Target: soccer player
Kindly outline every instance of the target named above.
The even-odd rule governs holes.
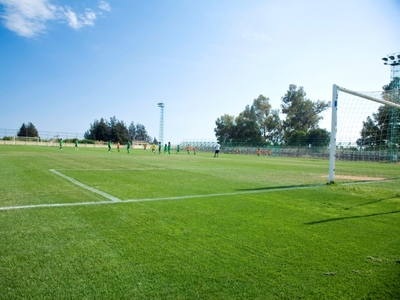
[[[119,153],[120,151],[120,142],[117,143],[117,149]]]
[[[62,137],[59,141],[59,150],[62,150],[63,141]]]
[[[75,143],[75,150],[79,150],[78,147],[78,141],[76,138]]]
[[[217,157],[219,157],[220,147],[220,143],[219,145],[218,141],[215,147],[215,153],[214,158]]]
[[[172,154],[170,152],[171,148],[171,144],[169,141],[168,144],[167,148],[168,154]]]
[[[167,153],[167,144],[165,144],[164,147],[164,154]]]
[[[155,146],[154,142],[151,146],[151,150],[154,155],[155,153]]]
[[[127,143],[127,152],[129,155],[130,151],[130,147],[131,145],[129,140]]]
[[[159,154],[163,153],[162,152],[162,147],[161,142],[159,142],[158,151],[159,149]]]
[[[191,149],[190,145],[187,145],[186,150],[187,150],[187,154],[190,154],[190,147]]]
[[[108,153],[112,152],[111,151],[111,142],[109,139],[108,144]]]
[[[197,148],[195,146],[193,149],[193,154],[196,155]]]
[[[260,156],[261,155],[261,151],[259,147],[257,150],[257,156]]]
[[[176,150],[176,154],[180,154],[180,146],[178,143]]]

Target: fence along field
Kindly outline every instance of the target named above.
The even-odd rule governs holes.
[[[341,298],[345,299],[366,298],[396,299],[399,290],[398,277],[400,266],[399,211],[400,190],[394,164],[368,163],[365,168],[381,167],[389,180],[367,182],[326,185],[328,168],[326,160],[297,158],[223,154],[216,160],[211,153],[199,152],[196,156],[185,154],[153,154],[149,151],[135,150],[128,155],[126,151],[107,153],[107,149],[87,148],[76,151],[71,147],[60,151],[55,147],[18,146],[0,145],[0,176],[1,208],[33,205],[98,203],[102,205],[55,206],[0,210],[2,253],[0,260],[1,276],[0,285],[4,299],[39,298],[112,298],[162,299],[197,298],[218,299]],[[347,173],[358,172],[365,162],[339,162]],[[97,190],[118,200],[108,199]]]

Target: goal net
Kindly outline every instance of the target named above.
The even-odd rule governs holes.
[[[13,144],[18,145],[39,145],[40,143],[40,137],[28,137],[14,136],[13,139]]]
[[[333,88],[330,151],[329,182],[338,181],[374,181],[400,178],[399,159],[400,121],[400,103],[399,90],[365,93],[357,92],[334,85]]]

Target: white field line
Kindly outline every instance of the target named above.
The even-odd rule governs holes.
[[[152,198],[130,199],[124,200],[121,202],[144,202],[157,201],[176,200],[180,200],[196,198],[214,197],[225,196],[233,196],[247,194],[254,194],[274,192],[280,191],[293,190],[311,188],[315,188],[323,186],[326,186],[326,184],[320,184],[318,185],[302,186],[298,186],[266,189],[250,190],[241,191],[225,193],[206,194],[200,195],[177,196],[172,197]]]
[[[111,201],[87,202],[68,203],[50,204],[26,205],[20,206],[0,207],[0,211],[3,210],[10,210],[30,208],[38,208],[61,207],[81,206],[94,205],[114,204],[121,203],[143,202],[158,201],[164,201],[181,200],[199,198],[217,197],[226,196],[232,196],[250,194],[255,194],[272,192],[292,190],[314,188],[325,186],[327,184],[318,184],[320,185],[300,186],[296,186],[292,187],[264,189],[243,191],[224,193],[208,194],[196,195],[180,196],[170,197],[148,198],[134,199],[122,200],[110,202]]]
[[[115,169],[76,169],[56,169],[59,171],[84,171],[82,172],[89,171],[106,171],[108,172],[113,171],[111,172],[120,171],[145,171],[162,170],[166,170],[166,168],[157,168],[151,167],[153,168],[133,168]]]
[[[49,171],[77,185],[94,193],[98,194],[114,202],[120,202],[121,200],[113,196],[101,191],[86,185],[78,181],[59,172],[53,169],[50,169]]]

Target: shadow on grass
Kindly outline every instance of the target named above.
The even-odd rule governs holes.
[[[390,197],[379,199],[372,201],[368,202],[355,205],[349,206],[352,207],[359,207],[368,205],[376,203],[387,200],[395,199],[400,197],[400,195],[396,195],[392,197]]]
[[[399,210],[394,211],[381,213],[377,213],[365,215],[353,216],[345,217],[341,217],[323,220],[310,222],[305,223],[305,225],[311,225],[323,223],[338,221],[353,219],[362,218],[373,217],[378,216],[391,214],[400,213],[400,210]]]

